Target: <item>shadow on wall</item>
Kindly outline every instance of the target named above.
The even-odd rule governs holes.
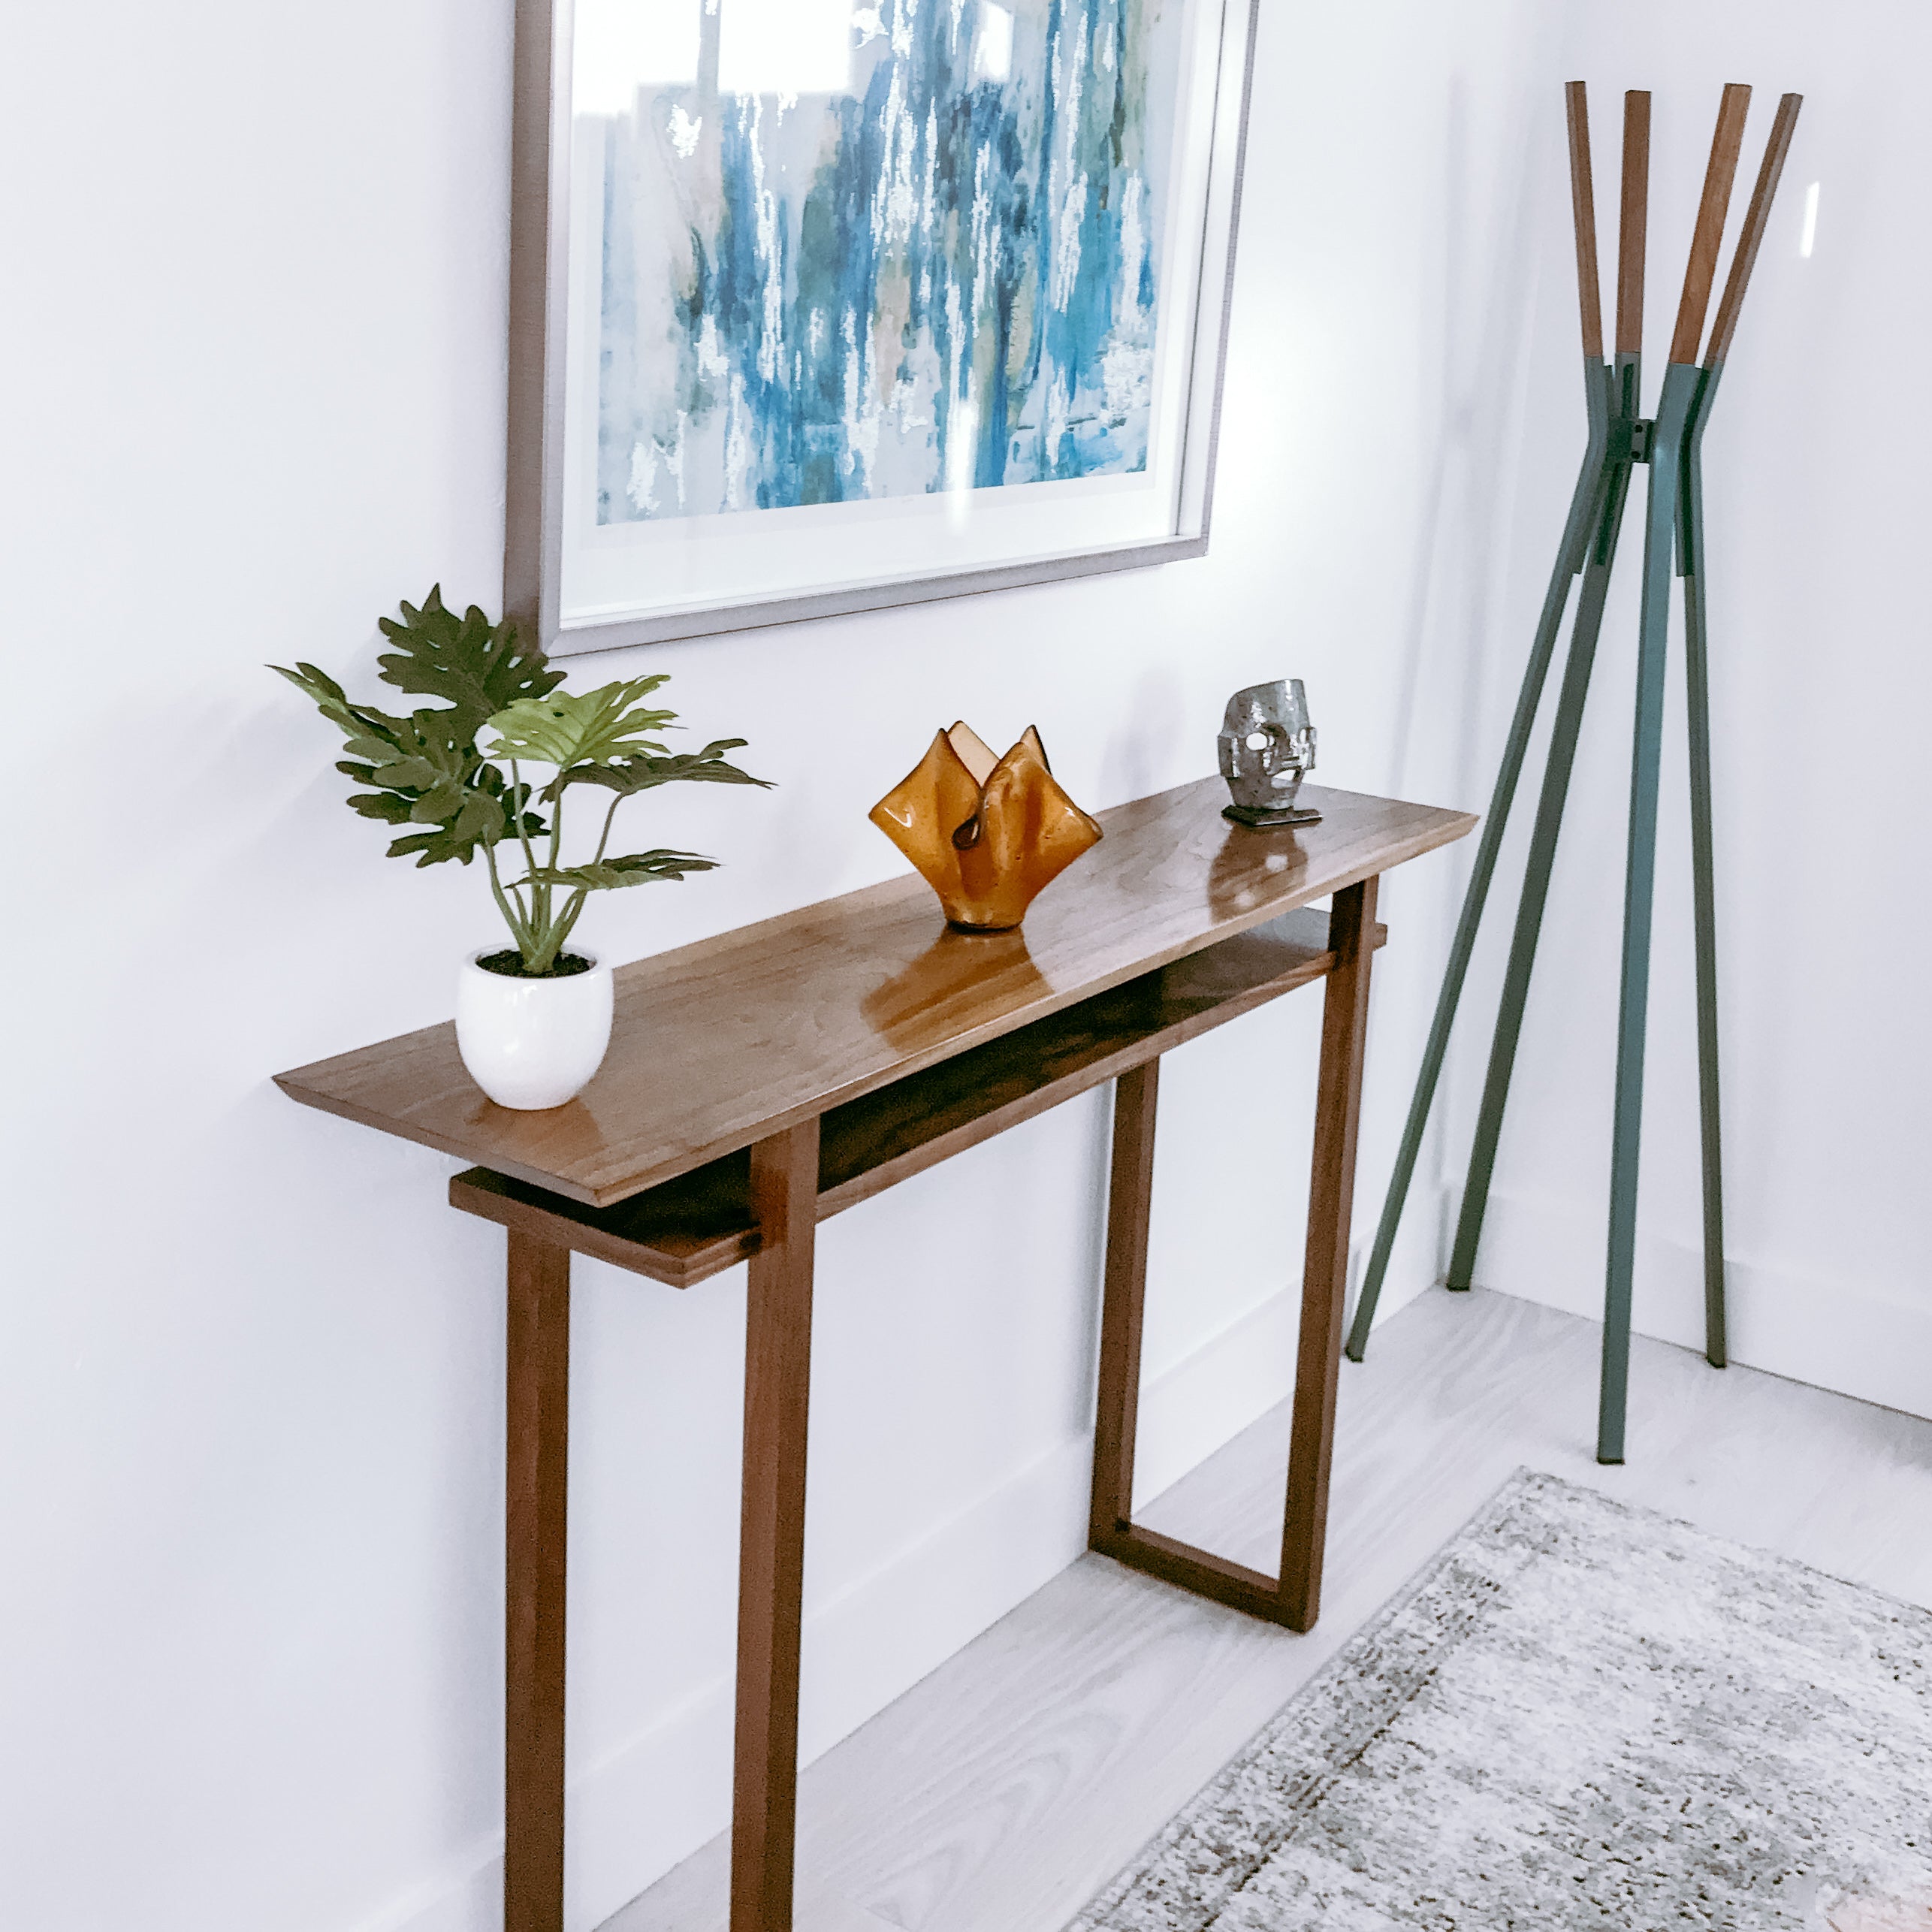
[[[1436,375],[1423,388],[1440,406],[1411,556],[1408,610],[1395,689],[1399,694],[1390,744],[1388,789],[1402,797],[1412,785],[1426,788],[1435,771],[1411,771],[1415,728],[1426,690],[1440,691],[1447,674],[1462,702],[1454,720],[1454,768],[1478,786],[1487,780],[1485,720],[1499,702],[1484,674],[1500,572],[1506,560],[1509,494],[1502,487],[1520,431],[1513,411],[1484,408],[1482,399],[1518,394],[1528,350],[1537,267],[1536,216],[1539,151],[1560,137],[1559,101],[1548,89],[1537,89],[1520,122],[1511,165],[1503,171],[1511,198],[1499,247],[1482,252],[1473,212],[1479,189],[1472,161],[1470,85],[1460,73],[1449,80],[1441,180],[1442,318]],[[1487,299],[1477,317],[1470,263],[1487,261]],[[1523,652],[1504,639],[1502,661],[1513,669]]]

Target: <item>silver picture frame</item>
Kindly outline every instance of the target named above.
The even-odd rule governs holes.
[[[1260,0],[1224,0],[1197,305],[1188,377],[1176,528],[1167,537],[997,563],[798,590],[795,593],[593,621],[566,622],[563,605],[566,378],[570,258],[574,0],[516,0],[512,172],[504,611],[551,655],[581,654],[949,599],[1201,558],[1209,550]]]

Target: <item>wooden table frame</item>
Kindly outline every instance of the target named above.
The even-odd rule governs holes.
[[[1163,1030],[1116,1076],[1090,1547],[1164,1580],[1300,1632],[1312,1628],[1318,1613],[1372,952],[1387,937],[1373,917],[1378,882],[1372,877],[1336,894],[1323,950],[1267,986],[1272,997],[1318,978],[1327,986],[1286,1508],[1278,1580],[1133,1523],[1131,1504],[1160,1055],[1170,1041]],[[730,1932],[787,1932],[792,1922],[808,1424],[816,1225],[820,1216],[821,1122],[816,1117],[755,1143],[750,1153],[750,1197],[759,1239],[749,1260]],[[509,1224],[506,1932],[560,1932],[565,1810],[563,1728],[570,1252],[584,1238],[569,1210],[500,1192],[498,1177],[478,1172],[451,1182],[452,1203]],[[1028,1118],[1091,1085],[1083,1079],[1042,1088],[1022,1116]]]
[[[450,1182],[451,1204],[508,1228],[505,1932],[562,1932],[565,1831],[565,1624],[571,1253],[576,1251],[681,1287],[749,1262],[730,1932],[787,1932],[792,1924],[805,1483],[816,1224],[960,1150],[1109,1081],[1115,1089],[1090,1538],[1092,1549],[1164,1580],[1298,1632],[1318,1615],[1364,1051],[1380,869],[1463,835],[1466,816],[1327,792],[1338,826],[1301,834],[1233,832],[1205,817],[1220,788],[1195,785],[1106,815],[1116,871],[1091,868],[1091,898],[1190,895],[1181,943],[1152,943],[1156,919],[1094,943],[1079,960],[1088,980],[1054,985],[1055,941],[925,942],[888,987],[916,986],[911,1022],[868,994],[869,1025],[895,1037],[894,1071],[838,1088],[821,1078],[824,1105],[769,1109],[770,1130],[702,1161],[634,1136],[625,1178],[599,1189],[614,1135],[542,1115],[512,1116],[457,1091],[447,1027],[280,1077],[295,1097],[412,1137],[492,1158]],[[1134,1524],[1131,1501],[1160,1056],[1185,1041],[1316,981],[1325,998],[1281,1565],[1273,1578]],[[908,906],[931,917],[895,883],[748,930],[754,939],[837,916],[887,949]],[[1001,975],[998,1020],[968,1027],[931,991],[978,983]],[[730,979],[710,943],[627,971],[675,983],[688,956],[712,989]],[[1170,851],[1176,829],[1225,874],[1201,910],[1197,883]],[[1031,980],[1013,994],[1014,948]],[[1146,884],[1149,853],[1167,868]],[[1304,901],[1332,892],[1327,914]]]

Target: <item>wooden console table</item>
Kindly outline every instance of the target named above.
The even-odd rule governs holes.
[[[1469,831],[1469,815],[1311,787],[1321,824],[1261,832],[1226,823],[1223,784],[1210,779],[1101,814],[1105,841],[1042,895],[1021,932],[986,937],[948,932],[929,889],[910,875],[620,969],[613,1043],[602,1070],[577,1101],[541,1114],[498,1109],[469,1081],[448,1023],[279,1076],[293,1098],[479,1164],[450,1182],[452,1204],[507,1227],[509,1327],[505,1924],[507,1932],[563,1932],[566,1494],[571,1252],[581,1252],[680,1288],[750,1261],[731,1904],[732,1932],[786,1932],[792,1922],[807,1418],[816,1223],[1102,1082],[1116,1082],[1091,1529],[1091,1547],[1152,1575],[1297,1631],[1312,1626],[1318,1607],[1371,958],[1387,935],[1375,918],[1378,874]],[[1327,983],[1282,1562],[1272,1578],[1134,1525],[1131,1507],[1159,1055],[1300,986]]]

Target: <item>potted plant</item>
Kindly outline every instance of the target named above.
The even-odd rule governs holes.
[[[494,896],[513,944],[479,949],[459,974],[456,1029],[464,1064],[491,1099],[512,1109],[538,1109],[563,1104],[587,1085],[608,1049],[614,1004],[609,964],[569,940],[592,895],[714,870],[716,860],[670,850],[608,855],[614,817],[625,799],[670,783],[764,785],[724,759],[746,740],[717,740],[698,753],[674,756],[658,737],[677,716],[645,702],[668,680],[655,675],[572,694],[541,651],[522,644],[512,623],[494,625],[474,605],[459,617],[442,604],[439,587],[380,628],[397,649],[379,659],[381,679],[404,693],[441,701],[400,717],[356,702],[315,666],[270,666],[303,692],[345,735],[348,756],[337,768],[365,787],[346,801],[355,812],[406,830],[388,846],[389,856],[415,857],[419,867],[483,856]],[[581,862],[568,862],[564,847],[565,806],[573,797],[602,807],[593,850]]]

